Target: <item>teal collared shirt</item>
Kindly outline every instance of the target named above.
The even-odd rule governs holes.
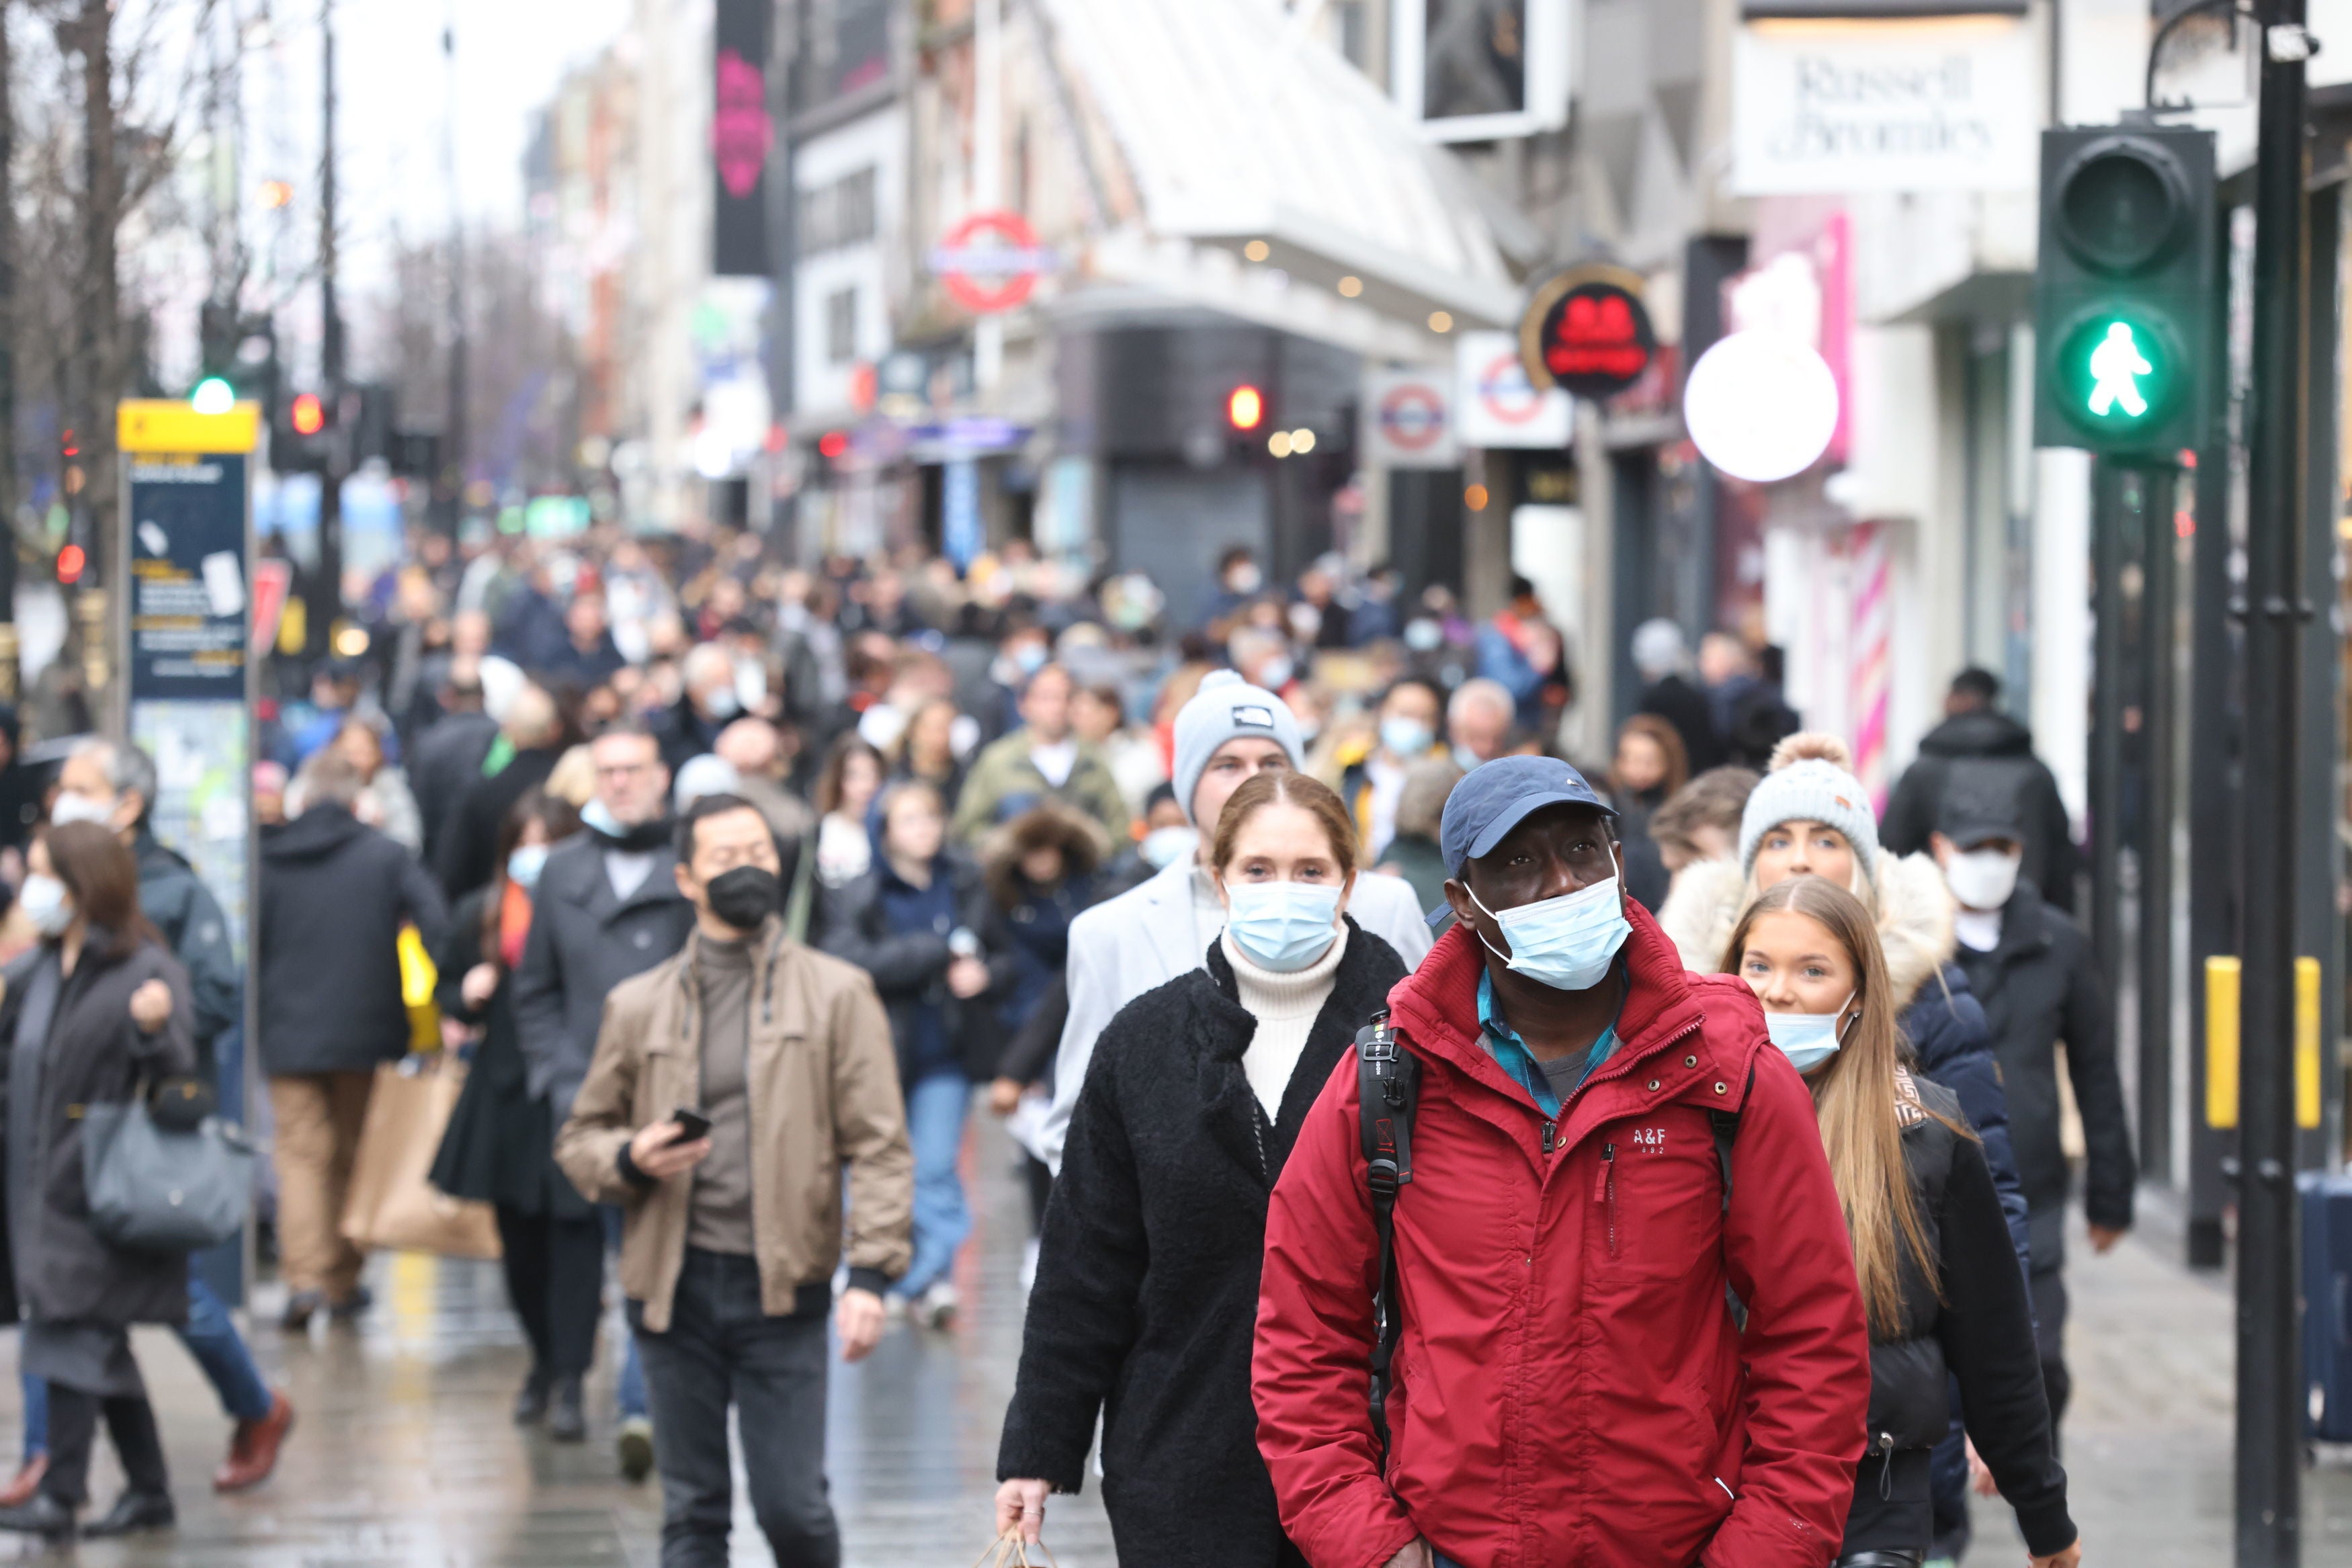
[[[1491,975],[1482,973],[1478,989],[1478,1016],[1481,1041],[1502,1068],[1527,1089],[1547,1118],[1557,1116],[1562,1102],[1543,1065],[1528,1049],[1522,1038],[1496,1013]],[[1619,1044],[1612,1019],[1595,1040],[1575,1082],[1579,1085],[1610,1058]]]

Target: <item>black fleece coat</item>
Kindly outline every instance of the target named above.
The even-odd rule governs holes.
[[[1873,1338],[1867,1449],[1858,1466],[1842,1556],[1870,1550],[1926,1552],[1933,1531],[1929,1485],[1929,1449],[1945,1436],[1949,1418],[1948,1378],[1958,1382],[1968,1431],[2017,1515],[2030,1550],[2043,1556],[2069,1545],[2076,1533],[2067,1512],[2065,1475],[2056,1459],[2026,1286],[1980,1144],[1953,1130],[1966,1123],[1958,1097],[1938,1084],[1914,1079],[1920,1102],[1936,1114],[1916,1118],[1903,1134],[1904,1156],[1937,1275],[1932,1282],[1897,1239],[1904,1326],[1899,1336]]]
[[[1306,1113],[1405,967],[1391,947],[1348,921],[1348,947],[1274,1119],[1270,1122],[1250,1087],[1242,1061],[1255,1030],[1220,945],[1194,969],[1127,1005],[1098,1037],[1045,1216],[1015,1392],[1001,1440],[998,1477],[1045,1479],[1059,1492],[1078,1492],[1100,1410],[1105,1501],[1122,1568],[1187,1568],[1210,1560],[1231,1568],[1276,1568],[1305,1562],[1282,1533],[1271,1483],[1258,1453],[1250,1375],[1268,1197]]]

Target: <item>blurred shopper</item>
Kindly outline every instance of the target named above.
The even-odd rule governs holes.
[[[768,819],[782,842],[795,843],[813,835],[818,818],[807,802],[792,787],[783,731],[763,717],[740,718],[720,733],[714,756],[732,768],[737,782],[736,791],[751,800]]]
[[[866,873],[871,863],[871,837],[867,818],[887,776],[882,753],[852,732],[836,738],[827,756],[816,787],[814,806],[819,814],[816,846],[818,880],[825,889],[838,889]]]
[[[1118,1560],[1130,1568],[1172,1568],[1199,1561],[1202,1521],[1213,1519],[1219,1562],[1264,1568],[1302,1561],[1285,1537],[1256,1441],[1249,1375],[1268,1191],[1357,1030],[1406,971],[1396,952],[1346,915],[1357,872],[1354,827],[1336,793],[1303,775],[1274,771],[1244,783],[1220,818],[1208,865],[1228,919],[1197,967],[1128,1005],[1103,1032],[1073,1120],[1030,1298],[1018,1379],[1000,1443],[995,1530],[1037,1540],[1049,1491],[1078,1492],[1099,1419],[1115,1465],[1104,1486]]]
[[[1516,706],[1509,690],[1497,682],[1481,678],[1467,681],[1455,688],[1447,705],[1447,739],[1456,764],[1466,771],[1504,755],[1515,725]]]
[[[950,1276],[955,1257],[972,1228],[959,1167],[973,1082],[992,1078],[1004,1040],[990,995],[1011,977],[1012,955],[988,947],[981,934],[992,925],[989,898],[977,865],[947,847],[945,805],[929,785],[910,779],[886,787],[880,804],[874,866],[826,901],[824,949],[866,971],[887,1010],[907,1108],[907,1131],[914,1159],[913,1256],[892,1291],[925,1326],[950,1327],[961,1301]]]
[[[955,753],[954,737],[959,711],[951,699],[931,697],[916,707],[898,738],[886,754],[892,758],[889,773],[891,780],[913,780],[926,783],[950,806],[959,799],[966,771]]]
[[[681,666],[684,692],[664,714],[656,729],[662,762],[673,773],[693,757],[713,750],[722,730],[743,712],[734,661],[724,648],[708,641],[689,650]]]
[[[418,737],[410,755],[410,782],[423,828],[425,862],[438,866],[441,844],[465,789],[479,776],[499,727],[483,709],[483,691],[478,668],[454,668],[439,695],[444,715]]]
[[[1767,644],[1753,654],[1754,679],[1738,697],[1731,709],[1729,727],[1724,734],[1727,761],[1740,767],[1763,768],[1780,741],[1801,729],[1801,718],[1787,702],[1784,695],[1785,658],[1781,648]]]
[[[2042,900],[2063,912],[2074,909],[2075,881],[2083,864],[2066,810],[2051,770],[2033,752],[2032,732],[1999,711],[2000,680],[1987,670],[1970,667],[1954,677],[1945,703],[1946,719],[1921,738],[1918,758],[1901,778],[1888,804],[1884,836],[1889,847],[1903,854],[1924,852],[1948,802],[1956,799],[1989,805],[2016,821],[2022,831],[2022,877],[2041,892]]]
[[[1112,842],[1126,841],[1132,821],[1124,797],[1101,752],[1076,736],[1070,722],[1074,680],[1062,665],[1047,664],[1032,676],[1021,697],[1022,727],[989,745],[977,756],[954,810],[954,838],[969,846],[984,831],[1045,797],[1063,801],[1099,823]]]
[[[551,682],[583,692],[604,684],[630,662],[620,649],[608,624],[606,601],[601,592],[577,592],[563,611],[564,641],[541,674]]]
[[[438,888],[406,852],[352,814],[364,784],[349,758],[337,750],[322,753],[310,769],[310,799],[300,816],[261,835],[257,941],[258,1049],[275,1119],[281,1270],[289,1291],[280,1322],[289,1333],[301,1333],[320,1309],[345,1319],[362,1312],[371,1300],[359,1281],[364,1256],[341,1234],[345,1193],[377,1066],[406,1055],[410,1039],[396,946],[401,925],[414,923],[430,950],[446,938],[446,908]]]
[[[551,849],[579,831],[578,816],[568,804],[533,790],[516,803],[500,840],[501,869],[490,884],[458,902],[436,959],[440,977],[436,998],[445,1019],[480,1032],[468,1076],[431,1170],[432,1185],[450,1197],[495,1206],[507,1291],[532,1355],[530,1371],[512,1407],[519,1426],[545,1420],[555,1441],[581,1442],[588,1436],[581,1384],[593,1361],[603,1281],[604,1228],[594,1212],[552,1163],[553,1125],[547,1098],[531,1092],[514,1011],[512,977],[521,962],[533,916],[533,900]]]
[[[11,883],[21,880],[21,857],[30,836],[41,821],[44,769],[23,759],[19,710],[14,703],[0,703],[0,869],[5,869]]]
[[[421,852],[424,841],[420,810],[402,769],[385,760],[385,723],[380,716],[355,715],[345,721],[332,744],[358,770],[364,783],[354,815],[414,853]],[[295,783],[298,800],[303,785],[299,774]]]
[[[1055,1059],[1054,1105],[1039,1137],[1045,1159],[1057,1166],[1069,1115],[1082,1089],[1097,1037],[1121,1007],[1144,993],[1194,968],[1226,916],[1205,860],[1218,819],[1235,789],[1263,771],[1297,771],[1304,758],[1294,718],[1272,692],[1244,684],[1229,671],[1208,675],[1175,721],[1173,795],[1201,834],[1193,853],[1174,862],[1127,893],[1087,911],[1072,925],[1067,977],[1069,1012]],[[1395,879],[1368,873],[1360,875],[1349,903],[1359,925],[1385,940],[1411,966],[1429,950],[1429,932],[1410,886]]]
[[[1819,875],[1787,877],[1759,895],[1733,931],[1727,969],[1746,980],[1764,1007],[1772,1040],[1808,1082],[1847,1227],[1871,1336],[1870,1446],[1855,1466],[1838,1563],[1856,1568],[1920,1563],[1935,1535],[1927,1483],[1931,1451],[1947,1435],[1949,1376],[1957,1385],[1972,1442],[2016,1513],[2034,1568],[2073,1568],[2082,1560],[2034,1349],[2034,1322],[1992,1176],[1956,1094],[1908,1071],[1874,916],[1848,892]]]
[[[910,1161],[884,1009],[864,973],[788,938],[777,915],[782,865],[772,833],[750,802],[714,795],[698,800],[678,822],[674,884],[693,907],[693,937],[683,951],[612,989],[590,1070],[557,1139],[557,1159],[584,1197],[625,1207],[622,1277],[661,1442],[663,1568],[725,1568],[732,1509],[729,1410],[742,1445],[752,1511],[780,1568],[836,1568],[841,1552],[824,1469],[826,1333],[833,1276],[846,1247],[847,1284],[833,1314],[845,1361],[866,1356],[884,1329],[883,1291],[908,1266]],[[691,1138],[672,1113],[698,1107],[709,1131]]]
[[[990,841],[984,863],[984,883],[990,902],[982,939],[985,949],[1006,958],[1005,979],[994,997],[1003,1040],[1024,1028],[1065,971],[1071,923],[1096,900],[1096,876],[1103,853],[1097,827],[1066,808],[1048,802],[1021,815]]]
[[[219,1088],[225,1103],[241,1105],[244,1098],[243,970],[231,944],[226,919],[215,895],[184,858],[157,841],[150,823],[158,781],[152,759],[138,746],[94,739],[79,744],[61,766],[52,810],[54,822],[91,821],[108,829],[131,851],[136,864],[141,909],[188,977],[198,1075]],[[226,1306],[200,1273],[190,1270],[188,1317],[179,1333],[236,1424],[227,1458],[214,1473],[215,1489],[225,1492],[249,1490],[271,1475],[294,1416],[290,1402],[268,1385]]]
[[[1253,549],[1244,546],[1234,546],[1223,552],[1217,562],[1217,587],[1204,607],[1199,624],[1213,640],[1221,640],[1239,616],[1265,592],[1265,576]]]
[[[2031,824],[2020,813],[2027,802],[1996,792],[1985,799],[1951,799],[1933,841],[1934,853],[1958,904],[1958,961],[1984,1010],[2004,1085],[2029,1218],[2032,1287],[2042,1375],[2053,1427],[2063,1419],[2072,1389],[2063,1345],[2069,1302],[2064,1283],[2066,1212],[2072,1177],[2062,1138],[2063,1102],[2058,1081],[2057,1048],[2061,1041],[2085,1147],[2084,1207],[2092,1246],[2100,1254],[2111,1249],[2133,1224],[2136,1169],[2109,1011],[2088,939],[2069,915],[2049,904],[2023,873]]]
[[[1368,862],[1380,861],[1398,830],[1396,817],[1409,768],[1416,763],[1445,756],[1437,733],[1444,698],[1433,685],[1409,676],[1393,684],[1382,696],[1377,710],[1378,728],[1369,746],[1341,758],[1344,767],[1339,791],[1365,846]]]
[[[569,731],[553,699],[542,688],[526,684],[506,702],[499,734],[481,764],[481,772],[465,788],[434,866],[446,894],[454,898],[488,883],[496,871],[496,842],[513,803],[530,789],[545,784],[569,743]]]
[[[159,1429],[129,1337],[134,1323],[184,1323],[189,1308],[188,1265],[184,1255],[118,1249],[94,1232],[83,1194],[83,1106],[127,1103],[156,1079],[194,1071],[194,1012],[185,974],[139,907],[135,860],[115,834],[92,822],[55,826],[31,842],[22,902],[43,940],[7,967],[0,1022],[12,1042],[5,1157],[11,1263],[25,1320],[19,1366],[47,1385],[49,1463],[33,1497],[0,1511],[0,1529],[56,1540],[119,1536],[169,1527],[176,1521]],[[84,1527],[78,1523],[101,1415],[127,1479],[126,1490],[106,1514]]]
[[[1072,726],[1082,741],[1102,751],[1131,814],[1139,817],[1151,792],[1166,781],[1167,770],[1153,737],[1144,729],[1127,727],[1125,709],[1118,688],[1109,682],[1099,682],[1079,687],[1073,697]]]
[[[1509,603],[1478,632],[1475,645],[1478,675],[1497,681],[1511,692],[1516,705],[1517,724],[1549,739],[1557,734],[1560,715],[1574,697],[1574,683],[1562,634],[1546,618],[1533,583],[1524,577],[1511,578]]]
[[[1652,815],[1648,825],[1669,874],[1679,875],[1696,862],[1736,862],[1740,824],[1747,800],[1762,775],[1745,768],[1723,767],[1698,775],[1667,799]]]
[[[1633,632],[1631,648],[1633,662],[1643,684],[1638,711],[1664,718],[1681,737],[1688,768],[1694,774],[1707,771],[1723,763],[1723,744],[1715,724],[1713,706],[1706,693],[1689,679],[1691,661],[1682,628],[1670,619],[1657,618],[1643,622]]]
[[[1412,1178],[1394,1201],[1390,1307],[1403,1316],[1384,1423],[1367,1398],[1382,1242],[1370,1201],[1357,1072],[1339,1070],[1305,1117],[1270,1201],[1252,1375],[1257,1432],[1286,1532],[1318,1568],[1441,1563],[1822,1563],[1844,1526],[1870,1385],[1863,1307],[1832,1176],[1801,1080],[1769,1042],[1753,998],[1733,981],[1689,976],[1654,922],[1622,895],[1607,805],[1567,763],[1534,758],[1500,761],[1466,777],[1448,801],[1441,831],[1455,926],[1388,998],[1395,1044],[1419,1065],[1410,1143]],[[1728,1288],[1747,1308],[1744,1333],[1725,1302]]]
[[[1402,878],[1412,888],[1417,905],[1434,912],[1444,902],[1444,869],[1438,839],[1444,802],[1465,774],[1449,756],[1441,755],[1414,763],[1408,770],[1396,809],[1396,831],[1386,848],[1379,872]]]
[[[597,792],[582,816],[587,831],[551,850],[534,894],[528,936],[511,982],[511,1003],[530,1097],[545,1102],[551,1126],[561,1127],[592,1061],[608,996],[621,982],[674,956],[693,929],[694,909],[668,873],[673,833],[667,818],[669,776],[654,737],[643,727],[616,727],[591,742]],[[638,1356],[633,1341],[616,1396],[622,1425],[615,1441],[624,1474],[637,1479],[652,1468],[652,1434],[639,1379],[631,1375]]]
[[[1654,812],[1689,781],[1688,759],[1679,733],[1663,716],[1638,713],[1620,727],[1609,779],[1611,800],[1616,810],[1621,832],[1638,831],[1648,837],[1648,823]]]

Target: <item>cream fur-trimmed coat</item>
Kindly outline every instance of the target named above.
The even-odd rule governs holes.
[[[1954,905],[1939,867],[1924,852],[1899,859],[1882,852],[1873,885],[1874,911],[1897,1012],[1907,1006],[1955,952]],[[1675,875],[1657,918],[1689,969],[1711,973],[1722,970],[1726,948],[1739,916],[1756,893],[1738,862],[1700,860]]]

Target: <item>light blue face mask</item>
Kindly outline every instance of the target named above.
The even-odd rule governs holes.
[[[1273,882],[1226,883],[1230,903],[1227,927],[1243,954],[1257,966],[1277,972],[1294,972],[1309,967],[1326,953],[1336,935],[1339,890],[1336,885]]]
[[[1801,1073],[1821,1064],[1840,1051],[1846,1015],[1853,1000],[1852,995],[1836,1011],[1826,1015],[1770,1012],[1765,1014],[1769,1040],[1785,1054]]]
[[[549,846],[542,844],[518,845],[510,853],[507,865],[508,878],[528,891],[534,890],[541,873],[549,853]]]
[[[1496,921],[1511,950],[1506,963],[1511,970],[1549,987],[1567,991],[1588,990],[1603,979],[1632,929],[1623,915],[1620,875],[1616,875],[1574,893],[1496,912],[1487,909],[1473,892],[1472,901]]]
[[[1434,737],[1431,727],[1414,718],[1393,716],[1382,720],[1380,727],[1380,742],[1391,755],[1406,760],[1417,759],[1430,748]]]

